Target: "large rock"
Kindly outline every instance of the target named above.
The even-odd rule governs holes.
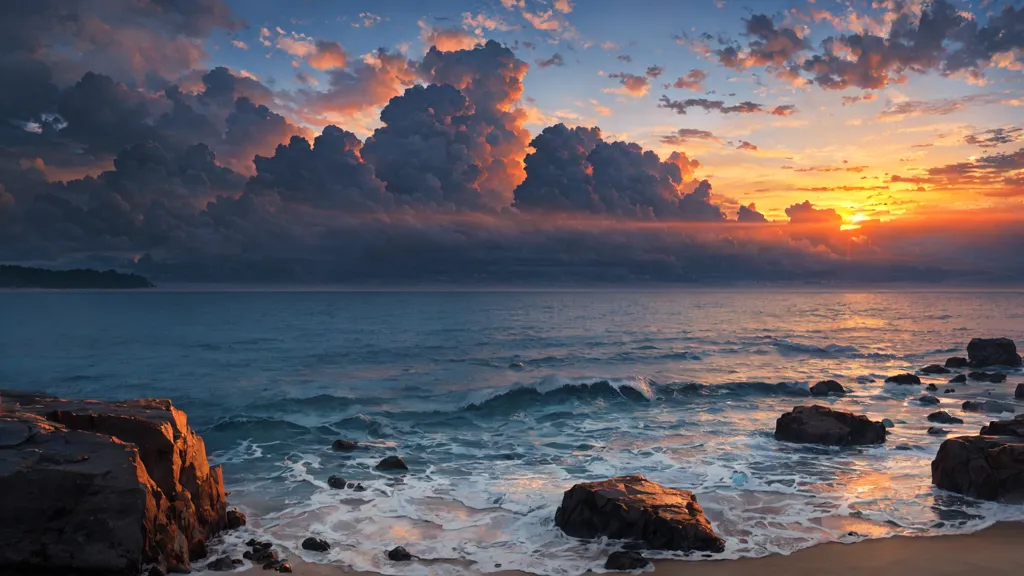
[[[143,563],[153,563],[165,571],[189,571],[189,552],[201,549],[201,543],[227,526],[226,504],[221,468],[210,468],[202,439],[188,427],[185,414],[163,399],[110,403],[74,401],[4,392],[5,408],[0,435],[0,544],[0,571],[9,570],[128,574],[138,574]]]
[[[963,436],[945,440],[941,445],[931,465],[933,482],[938,488],[955,492],[974,498],[989,500],[999,500],[1014,503],[1024,503],[1024,443],[1018,438],[990,436]]]
[[[846,391],[840,383],[834,380],[825,380],[817,383],[810,388],[811,395],[816,396],[845,395]]]
[[[1011,436],[1024,438],[1024,415],[1019,415],[1010,420],[992,421],[988,425],[981,427],[980,435],[1006,436]]]
[[[945,365],[946,368],[963,368],[969,366],[969,360],[965,358],[961,357],[951,357],[946,360]]]
[[[1018,354],[1013,340],[1006,338],[995,338],[991,339],[973,338],[968,345],[967,349],[970,366],[980,368],[991,366],[1022,366],[1022,360]]]
[[[872,421],[865,416],[837,410],[822,406],[797,406],[790,412],[784,414],[777,419],[775,434],[775,440],[798,443],[811,443],[835,446],[864,445],[885,443],[886,431],[882,422]]]
[[[570,536],[589,539],[601,537],[642,542],[651,549],[686,551],[720,552],[724,550],[724,541],[716,535],[693,494],[688,491],[663,487],[639,475],[617,477],[605,481],[577,484],[564,493],[563,500],[555,515],[555,524]]]
[[[908,373],[902,373],[886,378],[884,383],[893,383],[901,385],[921,385],[921,380],[917,375]]]

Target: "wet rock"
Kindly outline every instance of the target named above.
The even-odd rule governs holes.
[[[953,388],[947,388],[942,392],[945,394],[955,393],[957,391]]]
[[[272,548],[273,544],[270,542],[256,542],[253,546],[254,551],[258,550],[263,551]]]
[[[604,568],[608,570],[619,571],[630,571],[642,569],[651,564],[641,553],[634,551],[618,551],[612,553],[606,561]]]
[[[949,380],[949,383],[966,383],[967,379],[966,375],[962,374],[958,374]]]
[[[1011,420],[997,421],[992,421],[988,425],[981,427],[980,435],[1005,436],[1012,436],[1024,438],[1024,418],[1018,416]]]
[[[568,536],[591,539],[601,537],[642,542],[649,548],[663,550],[720,552],[724,550],[724,541],[716,535],[693,494],[688,491],[663,487],[639,475],[617,477],[605,481],[577,484],[564,493],[562,502],[555,515],[555,524]]]
[[[283,573],[291,573],[293,572],[292,568],[289,563],[284,562],[280,564],[280,565],[277,569],[278,572]]]
[[[1014,397],[1017,399],[1024,399],[1024,383],[1019,383],[1021,384],[1018,384],[1015,390]]]
[[[846,394],[846,391],[841,384],[834,380],[819,381],[809,389],[812,396],[842,395]]]
[[[269,549],[262,549],[254,548],[251,555],[251,559],[254,564],[260,564],[265,565],[265,564],[278,561],[279,557],[276,551]]]
[[[387,556],[391,561],[400,562],[410,561],[414,558],[403,546],[398,546],[393,549],[387,552]]]
[[[902,385],[918,385],[922,383],[918,375],[907,373],[900,374],[888,377],[885,381],[887,383],[892,383]]]
[[[332,442],[332,450],[336,451],[345,452],[350,452],[358,449],[359,446],[358,442],[350,440],[344,439],[337,439]]]
[[[927,433],[931,435],[942,435],[949,434],[951,431],[944,429],[940,427],[933,427],[935,426],[927,428]]]
[[[939,404],[940,400],[936,397],[930,394],[926,394],[918,398],[918,402],[922,404],[935,405]]]
[[[141,573],[143,564],[152,564],[175,573],[190,570],[190,552],[198,551],[199,544],[226,527],[226,505],[221,468],[209,466],[203,441],[187,424],[187,417],[167,400],[108,402],[64,400],[39,395],[0,392],[5,409],[0,419],[0,572],[69,574],[87,571],[106,574]]]
[[[1024,444],[1012,438],[987,436],[962,436],[945,440],[941,445],[931,465],[933,484],[939,488],[959,493],[973,498],[1014,503],[1024,503]]]
[[[937,411],[927,416],[927,420],[933,422],[944,424],[964,424],[963,420],[950,414],[945,411]]]
[[[388,456],[379,462],[376,467],[379,470],[385,471],[400,470],[410,470],[403,459],[399,456],[391,455],[393,456]]]
[[[1018,355],[1014,341],[1007,338],[995,338],[989,339],[975,338],[970,341],[967,347],[969,362],[971,367],[980,368],[991,366],[1007,366],[1014,367],[1022,365],[1022,358]]]
[[[189,559],[191,563],[207,557],[208,553],[206,544],[204,540],[197,540],[189,545]]]
[[[976,412],[999,413],[1007,412],[1011,413],[1015,412],[1015,407],[1009,404],[990,400],[988,401],[965,401],[962,405],[963,411]]]
[[[883,426],[887,429],[893,428],[894,424],[892,420],[885,417],[882,421]]]
[[[262,566],[262,570],[272,570],[279,571],[284,562],[280,560],[275,559],[273,560],[269,560],[265,562]]]
[[[356,492],[364,492],[367,490],[362,484],[358,483],[351,489]]]
[[[969,365],[969,361],[967,358],[959,357],[949,357],[945,362],[945,368],[952,368],[956,369],[968,367]]]
[[[920,372],[927,374],[946,374],[951,373],[951,370],[941,365],[936,364],[932,364],[924,367],[920,369]]]
[[[157,566],[153,566],[146,572],[146,576],[166,576],[163,570]]]
[[[510,363],[509,366],[510,369],[519,370],[525,369],[525,365],[521,362],[516,361]]]
[[[242,555],[243,559],[248,560],[252,560],[253,556],[252,552],[250,551],[245,551]]]
[[[259,542],[254,538],[250,538],[245,544],[250,547],[254,546]]]
[[[795,407],[791,412],[783,414],[776,422],[775,440],[798,443],[811,443],[835,446],[864,445],[884,443],[886,433],[883,423],[872,421],[865,416],[815,405]]]
[[[336,475],[331,475],[328,479],[327,483],[330,488],[335,489],[346,489],[346,482],[344,478]]]
[[[235,569],[235,565],[229,556],[222,556],[211,562],[206,565],[206,569],[210,571],[222,572],[225,571],[232,571]]]
[[[929,384],[926,386],[926,390],[929,391],[937,391],[938,389],[936,385],[934,384]]]
[[[325,540],[312,537],[308,537],[302,542],[301,546],[303,549],[318,552],[325,552],[331,549],[330,544]]]
[[[1005,381],[1007,377],[1006,374],[995,372],[973,371],[968,374],[968,376],[971,380],[994,383],[1000,383]]]
[[[246,515],[237,509],[233,509],[226,512],[227,526],[230,529],[237,529],[246,525],[247,521]]]

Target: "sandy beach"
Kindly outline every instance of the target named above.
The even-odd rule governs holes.
[[[760,558],[718,561],[659,561],[654,563],[654,572],[668,576],[736,576],[754,574],[785,574],[789,576],[854,575],[889,576],[906,576],[915,574],[944,575],[982,574],[991,575],[1024,574],[1024,523],[1000,523],[979,532],[967,535],[924,537],[898,537],[865,541],[853,544],[828,543],[799,551],[787,556],[778,555]],[[305,563],[293,556],[288,559],[296,574],[311,576],[329,576],[354,573],[343,567]],[[265,572],[259,567],[253,567],[242,573],[261,574]],[[512,576],[516,572],[504,572],[500,576]]]

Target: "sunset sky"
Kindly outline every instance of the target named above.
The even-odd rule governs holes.
[[[388,258],[395,246],[413,246],[446,262],[477,267],[471,277],[515,276],[512,270],[493,271],[494,258],[523,255],[527,266],[594,268],[627,259],[625,278],[698,279],[723,259],[693,247],[726,244],[737,265],[766,254],[799,253],[796,271],[845,269],[845,277],[865,273],[859,266],[882,266],[881,277],[909,263],[931,269],[948,259],[942,250],[967,245],[994,264],[1017,243],[1024,188],[1024,4],[1018,0],[755,0],[608,0],[358,1],[296,0],[46,0],[0,6],[0,117],[0,258],[11,261],[141,263],[170,276],[201,277],[225,265],[249,280],[266,273],[317,279],[286,262],[333,261],[330,279],[347,279],[354,262]],[[544,239],[560,246],[589,243],[587,229],[631,230],[642,237],[603,238],[587,252],[569,251],[545,265]],[[458,243],[475,252],[500,243],[500,249],[467,258]],[[828,229],[795,233],[800,224]],[[707,231],[738,219],[745,225]],[[445,277],[429,266],[423,277]]]

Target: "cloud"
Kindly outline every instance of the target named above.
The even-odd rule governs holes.
[[[767,219],[764,215],[757,211],[755,204],[752,203],[747,206],[741,205],[738,210],[737,217],[737,221],[741,223],[766,223]]]
[[[748,151],[757,151],[758,147],[744,140],[742,140],[736,145],[736,149]]]
[[[854,96],[842,96],[842,106],[852,106],[861,102],[875,102],[878,98],[878,93],[867,92],[860,95]]]
[[[645,75],[638,75],[622,72],[624,73],[615,73],[607,74],[608,78],[618,79],[622,88],[608,89],[603,89],[604,92],[628,95],[634,97],[640,97],[645,95],[649,92],[650,84],[650,78]]]
[[[358,27],[369,28],[379,24],[386,18],[383,18],[379,15],[368,12],[361,12],[357,21],[352,23],[352,27]]]
[[[421,30],[420,37],[422,42],[429,47],[434,47],[443,52],[471,49],[478,44],[484,43],[479,37],[464,30],[455,28],[437,28],[422,20],[418,22]]]
[[[693,140],[706,140],[721,144],[722,140],[715,136],[712,132],[703,130],[695,129],[681,128],[671,134],[660,136],[659,141],[664,144],[676,146],[684,144]]]
[[[325,90],[299,89],[291,97],[298,114],[302,115],[309,124],[323,124],[349,117],[360,112],[376,109],[418,81],[419,75],[416,64],[401,54],[381,49],[363,58],[358,64],[345,69],[334,69],[327,71],[328,85]]]
[[[1014,152],[999,153],[972,159],[966,161],[929,168],[922,173],[905,176],[897,174],[891,177],[891,182],[927,186],[935,191],[954,192],[975,192],[985,196],[1006,198],[1024,196],[1024,147]]]
[[[632,57],[626,54],[620,54],[616,56],[617,60],[628,63],[632,63],[633,61]]]
[[[698,69],[693,69],[685,76],[677,78],[675,82],[671,85],[667,84],[665,86],[666,89],[670,87],[678,89],[684,89],[694,91],[703,91],[704,87],[704,82],[708,77],[707,73]]]
[[[247,50],[249,49],[248,45],[244,42],[236,39],[231,42],[233,46],[242,50]]]
[[[964,138],[964,142],[971,145],[975,145],[981,148],[992,148],[1016,142],[1024,137],[1024,128],[1014,127],[1009,128],[996,128],[982,131],[978,133],[968,135]]]
[[[555,52],[550,58],[544,59],[537,59],[536,61],[537,65],[541,68],[545,68],[553,66],[557,66],[560,67],[565,65],[564,59],[561,54]]]
[[[809,200],[802,203],[794,204],[784,210],[789,219],[792,224],[820,224],[833,226],[838,229],[844,219],[832,208],[824,209],[815,208]]]
[[[722,100],[711,100],[704,98],[697,98],[682,100],[673,100],[663,95],[659,101],[659,107],[673,110],[678,114],[685,115],[690,108],[701,108],[708,112],[715,111],[724,114],[751,114],[762,113],[777,116],[790,116],[798,111],[794,105],[781,105],[769,109],[757,103],[746,101],[733,105],[728,105]]]

